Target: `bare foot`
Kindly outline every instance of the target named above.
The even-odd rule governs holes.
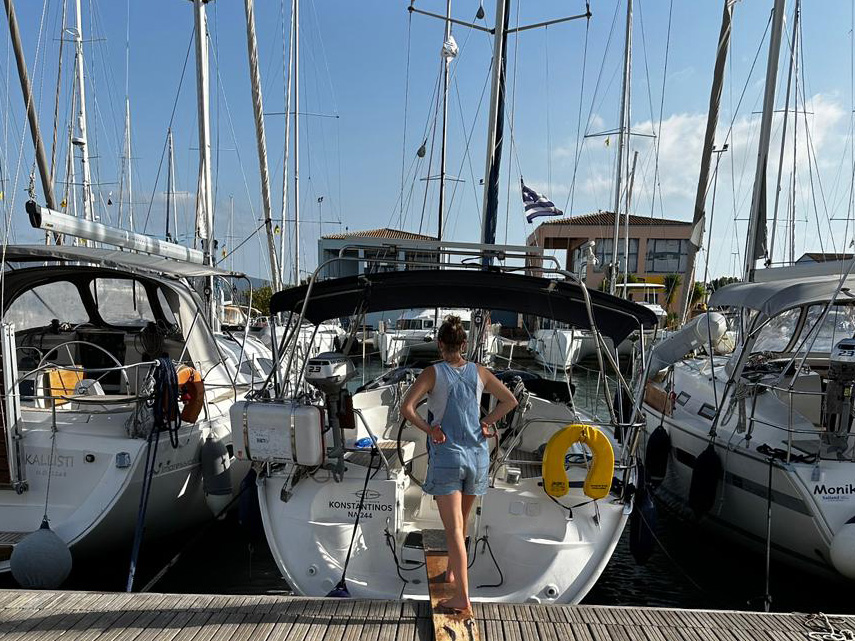
[[[458,613],[468,609],[472,606],[469,601],[462,597],[456,596],[449,599],[442,601],[438,604],[438,608],[453,611]]]
[[[445,575],[445,582],[449,584],[453,584],[455,582],[455,578],[453,572],[450,570],[446,570]]]

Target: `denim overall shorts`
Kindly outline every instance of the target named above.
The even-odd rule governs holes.
[[[446,442],[434,444],[429,437],[427,443],[429,459],[427,475],[423,488],[426,493],[433,495],[447,495],[457,491],[470,495],[484,495],[488,486],[489,450],[487,441],[481,432],[479,415],[478,380],[479,373],[477,364],[469,362],[459,371],[443,361],[434,366],[436,376],[445,378],[447,393],[446,407],[441,420],[432,420],[431,425],[439,423],[446,437]]]

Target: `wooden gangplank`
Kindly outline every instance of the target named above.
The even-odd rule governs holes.
[[[457,614],[444,611],[438,607],[440,602],[450,598],[454,595],[451,585],[445,581],[448,562],[448,555],[445,531],[436,529],[422,530],[422,542],[428,581],[434,637],[438,641],[480,641],[477,622],[471,608]]]
[[[375,601],[255,595],[144,594],[44,591],[0,590],[0,641],[430,641],[433,637],[430,606],[424,601]],[[855,628],[855,616],[821,616],[796,613],[765,613],[632,607],[475,603],[473,607],[483,641],[807,641],[812,638],[845,639]]]

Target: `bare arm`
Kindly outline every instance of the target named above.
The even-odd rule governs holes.
[[[431,426],[417,413],[416,408],[419,402],[432,390],[435,383],[435,372],[433,367],[427,367],[422,372],[407,392],[401,404],[401,413],[408,421],[426,433],[430,434],[431,430]]]
[[[505,416],[517,406],[518,402],[512,393],[494,374],[484,367],[479,366],[479,373],[484,384],[484,389],[492,395],[496,397],[498,402],[491,412],[482,419],[482,426],[491,426]]]

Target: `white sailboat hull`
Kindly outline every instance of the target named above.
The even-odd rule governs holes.
[[[738,410],[720,425],[713,444],[724,468],[724,479],[718,485],[715,504],[708,514],[700,516],[698,523],[748,547],[765,551],[767,535],[767,504],[770,488],[772,497],[771,552],[776,558],[805,570],[840,578],[831,560],[830,551],[834,537],[855,514],[855,487],[851,486],[853,465],[850,461],[821,460],[818,467],[814,462],[786,461],[779,455],[772,465],[771,486],[769,457],[756,450],[763,443],[783,451],[788,448],[786,432],[773,426],[787,426],[791,409],[775,394],[766,392],[756,398],[755,414],[770,426],[757,425],[750,441],[745,440],[746,432],[737,432]],[[708,446],[711,422],[697,413],[702,405],[714,403],[712,386],[702,372],[688,373],[698,368],[696,360],[693,365],[682,364],[675,369],[675,391],[690,396],[683,406],[677,403],[672,416],[665,415],[648,405],[644,406],[650,431],[662,422],[671,439],[671,449],[666,476],[658,492],[662,498],[689,513],[688,500],[695,458]],[[805,432],[791,451],[793,455],[804,455],[809,443],[818,443],[820,431],[797,411],[792,411],[794,427]],[[723,392],[723,380],[718,380],[718,395]]]
[[[422,530],[443,528],[434,501],[398,467],[388,479],[385,468],[370,472],[366,487],[369,456],[367,451],[349,460],[342,482],[335,482],[329,473],[321,469],[294,484],[292,466],[275,467],[259,480],[258,494],[267,541],[283,577],[298,595],[325,596],[340,581],[355,525],[359,501],[365,486],[365,498],[346,575],[348,589],[354,598],[428,599],[422,549],[412,542]],[[499,474],[470,521],[468,533],[475,544],[470,546],[470,593],[474,601],[572,603],[581,600],[603,571],[624,528],[631,507],[612,496],[593,502],[582,493],[585,467],[570,468],[571,490],[560,502],[574,507],[571,513],[551,500],[541,488],[540,462],[533,457],[519,483],[509,483]],[[387,459],[397,460],[394,445],[398,422],[390,402],[395,396],[395,387],[382,387],[356,395],[354,400],[369,422],[383,421],[386,427],[378,431]],[[551,405],[534,398],[535,414],[542,410],[544,423],[534,422],[519,445],[522,450],[532,450],[563,425],[574,420],[566,407]],[[423,436],[410,427],[402,446],[414,462],[416,476],[423,473],[425,462],[416,455],[424,449]]]
[[[148,441],[105,430],[64,430],[57,433],[51,465],[51,434],[48,424],[25,431],[26,473],[30,489],[20,494],[10,490],[0,491],[0,512],[3,532],[30,532],[38,529],[45,511],[45,498],[49,498],[47,513],[52,529],[71,547],[74,554],[91,555],[102,551],[130,545],[137,527]],[[206,505],[200,462],[201,445],[212,430],[230,444],[228,418],[218,417],[180,428],[177,448],[172,447],[166,433],[160,435],[145,520],[146,537],[155,537],[196,525],[212,518],[213,514]],[[233,489],[238,486],[249,466],[233,459],[230,471]],[[7,560],[0,563],[0,573],[11,569]],[[127,457],[130,463],[128,467],[117,466],[117,461]],[[48,495],[48,474],[51,478]]]

